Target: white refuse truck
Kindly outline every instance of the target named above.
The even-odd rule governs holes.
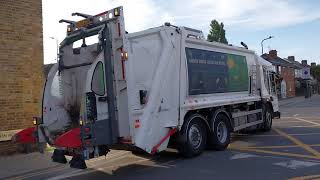
[[[261,58],[252,51],[245,48],[206,41],[202,32],[198,30],[186,27],[179,27],[166,23],[162,26],[134,33],[127,33],[125,29],[123,11],[123,7],[119,7],[93,16],[80,13],[73,14],[85,18],[77,22],[65,20],[60,21],[68,23],[66,38],[60,43],[58,63],[52,67],[48,75],[43,94],[42,117],[35,120],[37,141],[40,145],[47,143],[56,148],[52,158],[58,162],[66,162],[64,155],[72,155],[71,167],[85,168],[84,160],[108,154],[109,149],[127,147],[135,147],[152,154],[165,150],[169,145],[178,149],[183,156],[190,157],[200,154],[208,147],[218,150],[224,150],[230,142],[230,133],[249,128],[257,128],[263,131],[270,131],[272,124],[272,119],[280,116],[276,91],[275,76],[271,64]],[[81,46],[74,46],[80,42]]]

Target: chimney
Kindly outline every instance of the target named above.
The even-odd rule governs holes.
[[[288,56],[288,60],[291,62],[294,62],[295,60],[295,56]]]
[[[317,63],[313,62],[312,61],[311,66],[316,66],[316,64]]]
[[[301,63],[303,66],[307,66],[308,64],[307,65],[307,60],[302,60]]]
[[[277,55],[277,51],[275,50],[270,50],[269,53],[269,59],[272,60],[277,58],[278,56]]]

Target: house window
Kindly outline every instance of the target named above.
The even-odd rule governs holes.
[[[281,66],[278,66],[278,73],[281,74]]]
[[[295,74],[295,69],[293,68],[291,68],[291,75],[294,76]]]

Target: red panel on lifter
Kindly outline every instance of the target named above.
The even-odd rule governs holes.
[[[59,147],[74,148],[80,148],[81,146],[80,132],[80,128],[77,128],[70,130],[65,133],[61,135],[55,140],[54,145]]]
[[[35,135],[36,127],[32,127],[25,129],[21,131],[20,131],[17,133],[12,137],[12,141],[18,143],[22,144],[31,143],[36,143],[36,139]]]
[[[152,148],[151,154],[153,155],[157,153],[158,149],[161,145],[163,143],[171,136],[177,132],[177,128],[174,128],[170,130],[165,137],[162,138],[159,143]]]

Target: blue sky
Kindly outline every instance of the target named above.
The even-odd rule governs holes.
[[[317,34],[320,30],[320,1],[314,0],[307,0],[303,1],[293,0],[177,0],[173,1],[153,0],[70,0],[66,1],[58,0],[43,0],[44,46],[44,60],[45,64],[55,62],[56,42],[48,37],[52,36],[62,41],[65,35],[66,25],[57,23],[61,18],[77,20],[80,19],[71,16],[71,13],[76,11],[91,14],[96,14],[120,5],[124,6],[126,28],[129,33],[164,24],[164,22],[170,22],[177,25],[186,26],[202,30],[206,34],[208,33],[210,21],[213,19],[224,22],[228,41],[234,45],[239,45],[242,40],[259,55],[261,51],[260,43],[262,39],[271,35],[276,37],[272,39],[264,42],[264,48],[265,52],[271,49],[277,49],[279,56],[286,57],[293,54],[299,62],[302,59],[307,59],[309,63],[314,62],[320,63],[320,52],[317,46],[320,41],[320,35]]]

